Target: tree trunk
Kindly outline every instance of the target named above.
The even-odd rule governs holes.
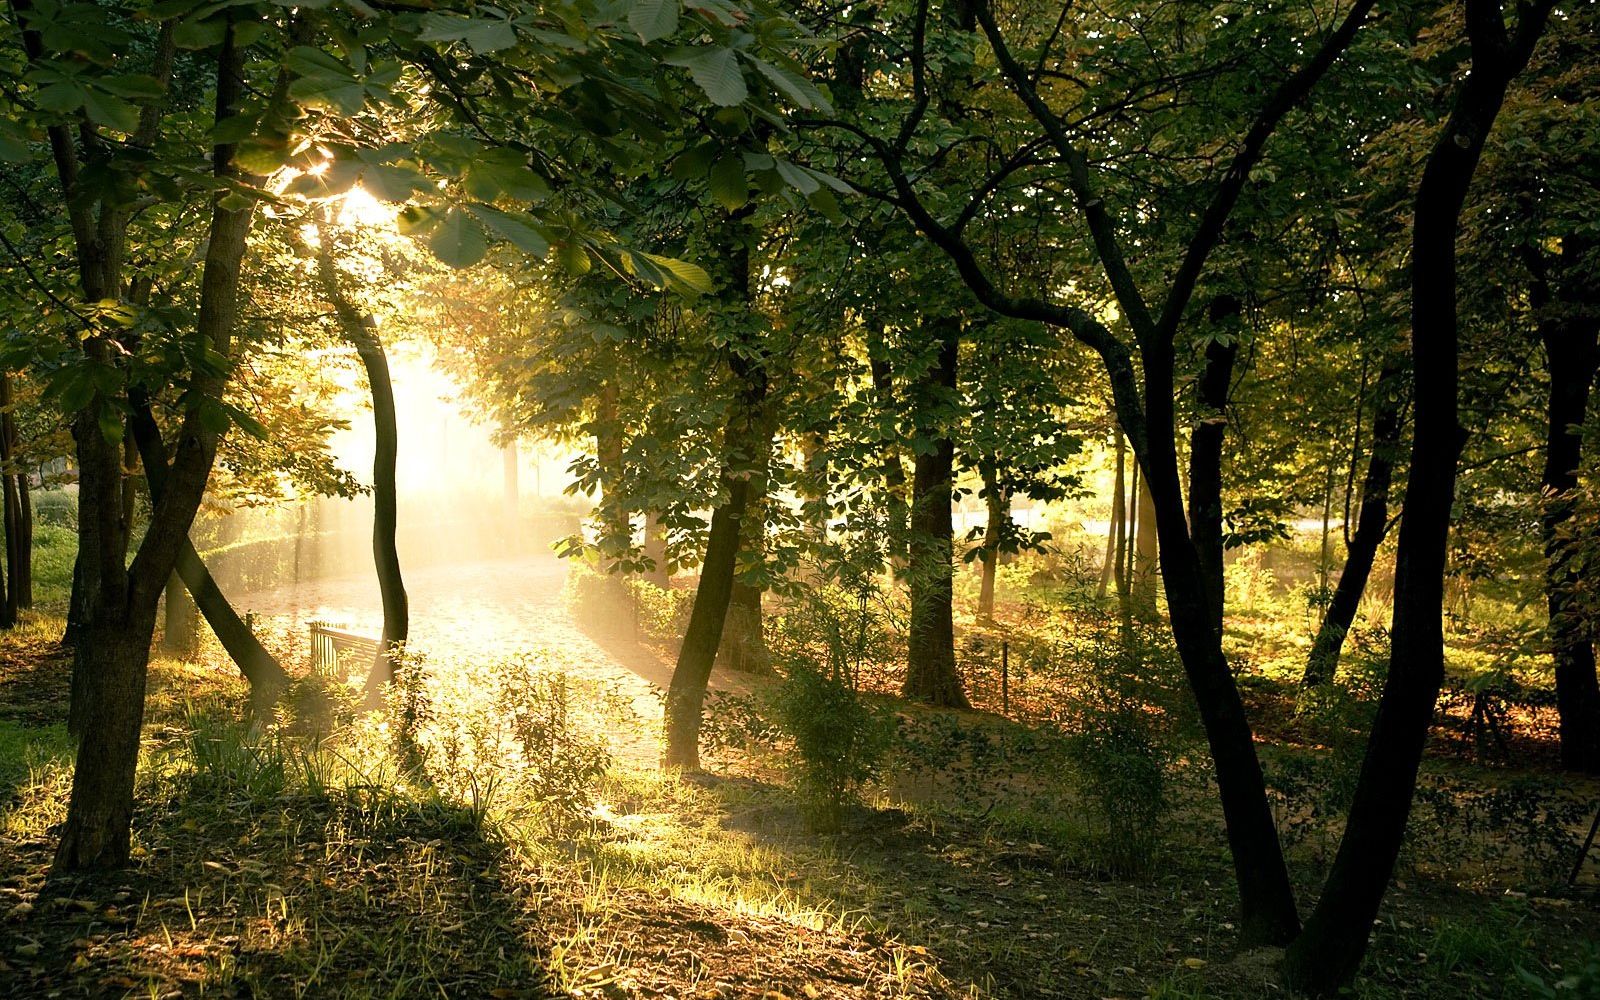
[[[691,771],[699,769],[698,742],[704,700],[712,668],[716,661],[734,589],[742,523],[750,503],[752,471],[759,451],[768,447],[769,438],[760,431],[768,385],[764,367],[735,353],[730,360],[740,384],[740,398],[732,405],[724,433],[724,459],[721,477],[725,499],[713,511],[707,546],[689,622],[669,686],[667,702],[667,741],[662,765]],[[737,274],[747,269],[738,266],[743,254],[734,263]]]
[[[1392,483],[1394,458],[1400,445],[1402,396],[1398,382],[1403,375],[1402,363],[1393,360],[1384,365],[1376,387],[1372,448],[1364,478],[1356,529],[1348,544],[1345,564],[1331,597],[1307,661],[1303,682],[1309,688],[1333,681],[1344,642],[1358,610],[1379,548],[1389,528],[1389,497]]]
[[[1103,601],[1114,578],[1118,583],[1118,595],[1122,593],[1121,580],[1121,562],[1124,557],[1124,546],[1123,534],[1126,515],[1126,491],[1125,476],[1126,454],[1125,440],[1120,429],[1114,427],[1116,442],[1116,458],[1112,507],[1105,554],[1098,594]]]
[[[1002,495],[993,461],[985,462],[982,470],[987,518],[981,554],[981,576],[978,615],[984,622],[992,622],[994,608],[996,573],[1005,523],[1009,516],[1009,498]]]
[[[723,633],[734,588],[743,522],[752,497],[752,478],[760,474],[770,454],[772,436],[765,411],[770,381],[753,331],[749,329],[752,291],[745,209],[733,214],[725,224],[719,258],[727,273],[720,292],[725,303],[741,307],[731,322],[728,362],[737,391],[729,406],[724,431],[720,484],[723,500],[713,511],[707,545],[689,621],[668,690],[663,768],[699,770],[699,737],[704,699]]]
[[[188,590],[175,571],[165,590],[164,621],[160,649],[167,655],[185,661],[192,659],[198,651],[199,641],[198,627],[199,611]]]
[[[1549,14],[1549,5],[1522,7],[1514,42],[1508,42],[1499,2],[1468,0],[1467,15],[1473,65],[1457,93],[1453,112],[1429,154],[1416,194],[1411,255],[1413,442],[1398,543],[1390,666],[1340,846],[1319,902],[1286,956],[1287,973],[1294,986],[1330,995],[1356,976],[1402,843],[1422,757],[1444,673],[1442,617],[1444,572],[1459,456],[1466,436],[1458,421],[1459,346],[1458,341],[1456,243],[1461,212],[1486,138],[1503,103],[1509,83],[1526,62]]]
[[[521,531],[519,473],[519,457],[517,443],[513,438],[502,449],[503,514],[509,534],[510,545],[514,549],[519,547]]]
[[[1568,561],[1563,529],[1572,516],[1588,402],[1600,357],[1600,306],[1599,295],[1576,267],[1569,282],[1536,277],[1532,305],[1540,312],[1539,333],[1547,354],[1549,385],[1546,456],[1542,479],[1544,502],[1541,525],[1546,564],[1545,581],[1551,647],[1554,664],[1562,767],[1573,770],[1600,774],[1600,680],[1597,676],[1595,650],[1573,594],[1581,582]],[[1564,242],[1562,258],[1578,262],[1589,249],[1570,236]]]
[[[324,293],[333,305],[344,335],[356,350],[369,380],[375,432],[373,479],[374,518],[373,531],[373,552],[383,611],[382,637],[365,685],[364,705],[371,710],[382,706],[386,686],[394,680],[393,653],[408,639],[409,607],[397,547],[398,504],[396,474],[398,444],[396,406],[386,355],[372,319],[359,311],[342,290],[333,257],[332,234],[326,227],[319,227],[318,270]]]
[[[747,487],[746,505],[740,521],[740,540],[734,580],[723,634],[719,645],[717,662],[728,669],[746,673],[768,673],[772,667],[765,639],[763,611],[763,585],[752,580],[752,571],[758,575],[765,556],[767,486],[770,478],[771,434],[762,433],[764,446],[760,446]]]
[[[886,553],[891,563],[897,567],[905,564],[910,511],[906,496],[906,476],[896,438],[886,438],[882,444],[882,476],[886,511]],[[886,354],[887,350],[880,333],[869,340],[870,369],[875,401],[883,419],[891,419],[901,411],[893,387],[893,377]]]
[[[940,412],[955,402],[960,321],[949,318],[937,322],[938,357],[916,388],[917,437],[924,442],[915,458],[910,523],[908,576],[910,601],[907,674],[902,695],[946,707],[968,707],[955,661],[953,627],[953,535],[952,502],[954,443],[948,428],[949,416]]]
[[[625,445],[619,414],[619,396],[615,382],[608,381],[600,388],[594,424],[596,455],[600,473],[601,495],[597,509],[600,525],[601,552],[623,552],[632,544],[632,530],[630,512],[621,491],[621,485],[625,477],[624,459]],[[609,571],[612,561],[608,559],[605,564]]]
[[[163,640],[164,651],[183,657],[193,656],[198,644],[194,632],[193,611],[197,608],[252,688],[252,701],[258,705],[272,704],[290,681],[287,673],[235,611],[186,537],[180,545],[175,565],[175,577],[192,598],[192,603],[176,593],[171,581],[167,587],[167,614],[168,638]],[[154,500],[163,496],[168,470],[167,449],[144,394],[130,391],[131,414],[129,425],[146,473],[147,484]],[[175,623],[179,626],[175,636],[170,631]]]
[[[164,495],[153,502],[149,523],[131,563],[127,560],[129,536],[121,501],[123,466],[117,446],[106,440],[95,414],[117,403],[100,395],[73,420],[80,471],[80,546],[85,615],[74,667],[85,676],[80,703],[73,706],[80,728],[72,788],[52,870],[58,876],[86,869],[121,866],[127,859],[148,660],[158,603],[203,495],[220,439],[192,407],[185,413]],[[227,359],[238,314],[239,285],[253,207],[232,205],[227,190],[245,177],[235,164],[233,146],[221,143],[212,148],[212,168],[216,179],[193,339],[216,357]],[[73,230],[84,299],[94,302],[120,294],[122,252],[128,215],[123,207],[104,202],[93,219],[77,191],[77,163],[70,133],[58,126],[49,130]],[[218,50],[216,69],[216,119],[234,116],[243,92],[244,58],[229,22]],[[216,371],[193,371],[189,390],[204,400],[222,397],[226,377]],[[80,348],[93,363],[117,364],[116,346],[98,332],[80,341]],[[158,42],[158,78],[169,75],[175,47],[170,27],[163,27]],[[37,40],[28,45],[30,60],[40,57]]]
[[[1129,580],[1130,598],[1134,609],[1143,617],[1149,618],[1155,615],[1157,589],[1160,578],[1160,553],[1157,517],[1148,474],[1139,477],[1136,493],[1137,506]]]
[[[24,508],[27,489],[26,474],[20,464],[10,374],[0,372],[0,481],[3,485],[3,519],[5,535],[7,571],[4,620],[14,625],[19,610],[32,604],[28,593],[31,562],[31,527],[24,527]]]
[[[1212,340],[1207,343],[1204,367],[1197,386],[1199,417],[1191,432],[1189,477],[1189,516],[1190,532],[1199,562],[1205,596],[1209,606],[1213,628],[1220,636],[1222,632],[1224,603],[1224,553],[1222,497],[1222,450],[1226,427],[1226,410],[1238,345],[1237,339]],[[1231,295],[1219,295],[1210,304],[1210,320],[1213,328],[1238,320],[1243,304]]]

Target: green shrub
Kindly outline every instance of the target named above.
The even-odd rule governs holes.
[[[839,674],[822,672],[813,662],[790,660],[784,681],[773,692],[771,704],[774,723],[794,752],[785,759],[795,788],[805,805],[812,828],[818,832],[836,832],[841,828],[845,804],[856,798],[862,785],[876,777],[895,730],[892,715],[867,703]]]
[[[1151,678],[1162,676],[1170,665],[1163,660],[1163,647],[1146,641],[1138,632],[1127,634],[1106,630],[1092,647],[1065,706],[1064,719],[1068,730],[1067,753],[1078,771],[1084,792],[1094,810],[1099,856],[1110,873],[1125,876],[1142,874],[1150,870],[1161,840],[1163,821],[1169,810],[1167,768],[1174,757],[1171,719],[1148,689]]]
[[[34,490],[30,495],[35,525],[65,528],[76,532],[78,525],[78,498],[76,492],[63,489]]]
[[[571,559],[563,590],[563,600],[575,619],[585,625],[613,631],[628,631],[636,626],[636,610],[634,597],[623,577],[598,572],[584,560]]]
[[[604,738],[581,727],[572,706],[570,681],[563,672],[534,669],[525,658],[507,661],[507,683],[501,688],[499,706],[521,751],[523,766],[518,776],[521,787],[544,809],[548,823],[566,832],[585,825],[593,814],[596,784],[609,768],[612,760]]]
[[[275,727],[247,725],[221,707],[187,705],[184,714],[189,785],[193,793],[256,800],[280,797],[289,786],[290,765],[289,756]]]

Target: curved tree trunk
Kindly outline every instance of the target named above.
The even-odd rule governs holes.
[[[289,683],[289,676],[277,659],[262,645],[251,629],[237,614],[186,537],[181,543],[175,563],[175,574],[233,661],[250,684],[254,703],[261,705],[273,703]],[[169,473],[166,448],[146,399],[140,392],[130,392],[133,411],[129,424],[145,470],[147,482],[153,501],[164,495],[166,479]],[[192,655],[195,644],[190,626],[186,637],[180,632],[179,648],[167,650],[177,655]],[[185,612],[182,605],[174,606],[174,588],[168,584],[168,624]]]
[[[1114,427],[1116,460],[1113,487],[1113,502],[1109,523],[1106,547],[1098,593],[1099,599],[1104,599],[1114,578],[1119,582],[1118,591],[1120,596],[1121,562],[1124,556],[1124,544],[1122,536],[1126,511],[1125,498],[1126,489],[1125,480],[1126,453],[1125,440],[1119,428]]]
[[[1378,550],[1389,529],[1389,498],[1393,477],[1394,459],[1399,446],[1401,428],[1402,394],[1397,383],[1404,373],[1398,361],[1385,364],[1376,387],[1372,448],[1363,480],[1362,495],[1355,533],[1351,536],[1344,565],[1308,657],[1303,683],[1308,688],[1333,681],[1345,639],[1360,605]]]
[[[918,439],[922,442],[915,459],[910,520],[908,579],[910,598],[907,672],[902,695],[946,707],[968,707],[955,660],[953,626],[953,536],[952,501],[955,445],[941,410],[953,403],[956,391],[960,325],[954,317],[937,321],[938,357],[914,389]]]
[[[753,498],[752,480],[763,469],[772,445],[766,414],[769,378],[751,333],[742,325],[749,320],[736,320],[727,360],[737,389],[727,411],[720,476],[723,500],[713,511],[707,545],[689,621],[668,690],[666,705],[666,740],[662,766],[692,771],[699,769],[699,739],[704,699],[725,627],[734,588],[743,521]],[[725,225],[720,257],[727,270],[721,293],[725,302],[749,310],[752,291],[748,242],[740,238],[748,208],[732,214]]]
[[[692,771],[699,768],[698,742],[704,698],[726,624],[735,583],[742,522],[749,508],[752,489],[750,472],[758,450],[766,446],[761,413],[768,389],[764,367],[734,354],[731,362],[741,385],[740,399],[731,407],[724,433],[724,459],[721,477],[725,499],[714,510],[691,615],[668,690],[666,710],[667,728],[663,765]]]
[[[1458,420],[1459,349],[1456,247],[1461,212],[1486,139],[1503,104],[1508,86],[1526,63],[1549,15],[1549,3],[1522,7],[1514,40],[1509,40],[1498,0],[1468,0],[1466,16],[1471,43],[1471,68],[1456,97],[1452,112],[1429,154],[1416,195],[1411,252],[1413,443],[1398,544],[1390,666],[1338,852],[1318,904],[1285,957],[1292,984],[1321,994],[1332,994],[1356,975],[1403,840],[1419,768],[1444,674],[1442,613],[1448,537],[1460,452],[1467,437]]]
[[[386,355],[371,318],[361,313],[343,292],[332,254],[332,236],[325,227],[319,227],[318,271],[324,292],[334,307],[343,334],[356,350],[368,377],[375,428],[375,447],[373,471],[374,522],[373,527],[373,552],[383,611],[383,625],[379,648],[366,680],[364,704],[369,709],[381,707],[386,687],[394,678],[393,653],[408,639],[409,607],[396,542],[398,511],[396,472],[398,444],[396,407]]]

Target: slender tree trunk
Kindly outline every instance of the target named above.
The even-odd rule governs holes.
[[[1117,580],[1119,597],[1122,591],[1121,582],[1121,562],[1124,557],[1125,544],[1123,539],[1124,523],[1126,516],[1126,491],[1125,476],[1126,454],[1125,440],[1119,428],[1114,428],[1116,455],[1115,473],[1113,486],[1114,492],[1105,554],[1098,593],[1098,597],[1103,600],[1113,579]]]
[[[982,469],[987,517],[981,556],[981,574],[978,612],[980,619],[987,622],[992,621],[995,601],[995,587],[1000,548],[1006,521],[1009,517],[1009,498],[1002,495],[993,460],[985,462]]]
[[[1571,267],[1571,289],[1538,275],[1532,303],[1541,313],[1539,331],[1547,356],[1549,384],[1546,454],[1542,480],[1544,503],[1541,524],[1546,564],[1545,582],[1551,647],[1554,664],[1562,767],[1572,770],[1600,773],[1600,687],[1593,644],[1574,595],[1581,582],[1569,563],[1563,529],[1572,517],[1589,396],[1600,361],[1600,294],[1577,267]],[[1570,236],[1564,243],[1562,258],[1578,261],[1591,249]]]
[[[1385,365],[1377,381],[1371,453],[1364,477],[1356,529],[1348,544],[1345,564],[1331,597],[1307,661],[1303,684],[1308,687],[1326,684],[1334,679],[1344,640],[1358,611],[1379,548],[1389,528],[1389,496],[1392,486],[1394,458],[1399,447],[1402,422],[1402,392],[1398,383],[1404,373],[1401,362],[1392,360]]]
[[[937,322],[938,356],[917,388],[917,437],[926,443],[916,456],[913,480],[908,573],[911,605],[908,644],[908,666],[903,695],[939,706],[968,707],[955,660],[953,626],[953,535],[952,502],[955,442],[947,428],[950,416],[940,412],[955,403],[960,324],[954,317]]]
[[[1149,618],[1155,615],[1157,587],[1160,581],[1160,553],[1157,517],[1148,475],[1142,475],[1135,491],[1137,506],[1129,580],[1131,603],[1141,616]]]
[[[748,509],[752,490],[751,471],[760,450],[768,445],[761,429],[768,381],[763,366],[734,354],[731,361],[741,385],[740,399],[732,407],[724,434],[724,462],[721,481],[725,499],[714,509],[704,558],[690,618],[669,687],[667,702],[667,742],[662,766],[693,771],[699,768],[698,742],[704,698],[721,641],[735,584],[742,523]]]
[[[753,333],[746,325],[753,321],[741,313],[734,325],[727,359],[737,387],[724,428],[721,482],[722,500],[713,511],[707,546],[689,622],[668,689],[663,767],[691,771],[699,769],[699,739],[704,699],[723,634],[734,589],[742,525],[752,498],[752,478],[758,475],[771,449],[771,434],[766,413],[769,379]],[[744,238],[748,208],[728,218],[720,258],[727,271],[721,293],[725,302],[750,310],[752,295],[749,243]]]
[[[385,690],[394,677],[393,653],[409,636],[409,605],[397,548],[398,504],[396,473],[398,442],[396,406],[386,354],[371,318],[361,313],[343,292],[333,257],[332,234],[326,227],[319,227],[318,270],[324,293],[333,305],[344,336],[355,348],[368,377],[374,419],[375,445],[373,472],[373,554],[383,610],[383,625],[380,647],[365,683],[365,707],[372,709],[381,707]]]
[[[519,458],[517,442],[513,438],[502,449],[503,512],[513,549],[519,547],[521,531],[519,474]]]
[[[1341,842],[1321,898],[1285,959],[1293,985],[1330,995],[1356,975],[1403,840],[1419,767],[1444,673],[1442,617],[1443,578],[1459,457],[1466,436],[1458,421],[1459,366],[1456,243],[1461,212],[1486,139],[1503,104],[1508,85],[1526,63],[1548,17],[1550,5],[1522,6],[1514,40],[1509,41],[1498,0],[1467,0],[1472,67],[1458,90],[1453,111],[1428,156],[1415,200],[1411,259],[1413,443],[1398,544],[1390,666]]]
[[[1224,596],[1222,481],[1222,450],[1226,427],[1225,414],[1237,351],[1237,340],[1221,341],[1213,338],[1206,346],[1204,368],[1196,388],[1201,416],[1191,432],[1189,479],[1189,522],[1214,629],[1220,637],[1223,624]],[[1222,295],[1212,300],[1209,319],[1214,328],[1238,319],[1243,305],[1234,296]]]
[[[10,374],[0,372],[0,481],[3,485],[4,525],[6,543],[7,581],[4,619],[14,624],[19,610],[31,605],[29,580],[31,562],[31,530],[24,527],[24,508],[27,488],[26,475],[20,464]]]
[[[906,498],[907,485],[905,472],[896,438],[884,439],[882,446],[882,476],[886,507],[887,531],[887,554],[891,563],[897,567],[904,565],[907,554],[910,508]],[[892,373],[887,356],[887,347],[880,332],[869,339],[869,364],[875,401],[883,420],[892,420],[901,411],[894,389]]]
[[[197,608],[250,685],[253,702],[259,706],[273,703],[289,683],[289,676],[276,658],[261,643],[226,598],[188,539],[183,539],[176,558],[174,579],[180,582],[192,601],[177,595],[171,581],[167,587],[167,619],[169,640],[164,640],[163,648],[177,656],[192,656],[197,646],[192,613]],[[128,422],[142,461],[152,499],[159,499],[164,493],[169,464],[165,444],[145,396],[137,391],[129,393],[132,412]],[[175,636],[170,630],[176,621],[179,627]]]
[[[625,477],[624,458],[625,444],[619,412],[619,394],[615,382],[607,381],[601,388],[598,398],[594,426],[597,459],[600,471],[601,495],[598,506],[602,551],[625,549],[632,542],[632,529],[630,513],[620,487]]]
[[[21,554],[17,584],[20,594],[19,603],[22,608],[32,608],[34,604],[33,571],[32,555],[33,551],[34,521],[30,479],[26,469],[19,469],[16,475],[17,486],[20,500],[20,542]]]
[[[761,448],[748,484],[746,506],[740,522],[741,535],[734,581],[726,620],[718,651],[718,663],[731,670],[748,673],[767,673],[771,668],[764,627],[763,606],[764,587],[752,578],[761,572],[766,550],[766,528],[767,486],[770,477],[771,435],[763,433],[765,447]]]

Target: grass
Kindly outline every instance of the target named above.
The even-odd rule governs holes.
[[[582,789],[583,823],[555,822],[549,790],[523,773],[533,766],[511,720],[527,682],[501,662],[438,666],[411,705],[409,729],[351,715],[339,690],[300,686],[276,720],[244,720],[242,684],[220,662],[154,662],[131,869],[107,877],[47,883],[53,825],[61,821],[68,784],[65,665],[51,645],[60,620],[37,615],[0,641],[0,991],[15,996],[506,997],[1131,997],[1260,997],[1274,994],[1272,956],[1236,953],[1231,876],[1204,763],[1189,746],[1171,769],[1172,808],[1147,875],[1112,878],[1076,779],[1028,726],[992,717],[902,710],[906,721],[959,738],[956,757],[895,763],[833,836],[807,834],[802,805],[784,784],[782,760],[746,751],[721,753],[709,777],[681,781],[628,754],[613,753],[600,778]],[[1492,880],[1459,885],[1430,862],[1458,842],[1421,840],[1388,901],[1358,997],[1544,997],[1532,981],[1559,982],[1592,955],[1599,923],[1586,902],[1513,896]],[[574,686],[573,740],[551,744],[581,755],[586,737],[652,724],[599,689]],[[1286,744],[1267,756],[1272,775],[1308,761],[1307,788],[1322,789],[1326,751]],[[1305,899],[1313,898],[1329,838],[1320,832],[1291,848]],[[1496,775],[1456,761],[1461,776],[1483,783]],[[1493,845],[1507,836],[1490,829],[1475,835]]]

